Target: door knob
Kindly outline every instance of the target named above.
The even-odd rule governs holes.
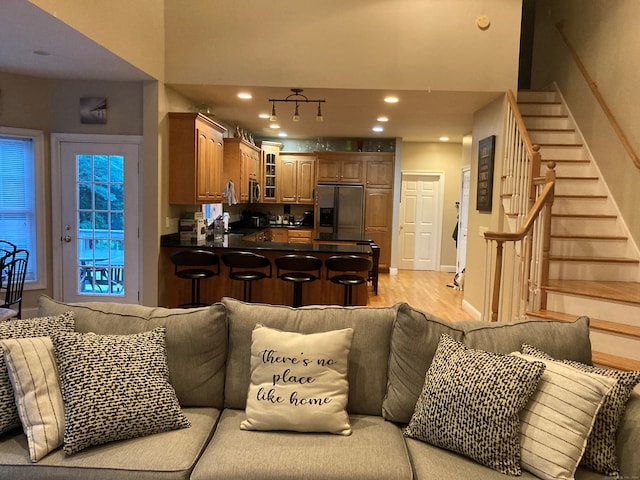
[[[66,234],[63,238],[64,242],[68,243],[71,242],[72,239],[71,236],[67,235]]]

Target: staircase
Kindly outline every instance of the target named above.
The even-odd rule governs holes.
[[[547,309],[528,313],[531,317],[573,320],[582,314],[591,318],[591,337],[594,363],[617,368],[640,370],[640,253],[632,240],[592,156],[559,92],[553,91],[521,91],[518,95],[518,106],[533,144],[540,145],[542,162],[555,161],[556,179],[555,199],[552,210],[549,282],[543,288],[547,293]]]

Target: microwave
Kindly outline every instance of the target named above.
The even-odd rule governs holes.
[[[249,202],[252,203],[256,203],[260,202],[260,196],[261,196],[259,183],[255,180],[249,180]]]

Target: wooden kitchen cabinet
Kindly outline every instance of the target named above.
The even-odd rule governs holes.
[[[282,144],[267,141],[259,142],[261,153],[261,178],[260,182],[262,189],[262,197],[261,201],[265,203],[274,203],[278,201],[278,195],[277,178],[279,174],[280,152]]]
[[[394,154],[373,154],[367,156],[365,159],[366,171],[366,177],[365,186],[368,188],[393,188],[394,178]]]
[[[200,114],[171,112],[169,116],[169,202],[173,204],[192,204],[221,202],[223,198],[224,183],[223,176],[223,135],[226,129]]]
[[[290,154],[282,153],[280,156],[280,165],[277,182],[279,194],[278,199],[279,203],[313,204],[314,200],[315,178],[315,155],[299,154]]]
[[[287,229],[288,228],[283,228],[279,227],[281,228],[272,228],[270,229],[271,233],[271,238],[273,242],[279,242],[284,243],[288,242]]]
[[[389,188],[374,189],[368,187],[365,191],[365,236],[374,241],[380,248],[379,270],[388,271],[390,266],[391,254],[391,234],[393,210],[393,189]]]
[[[290,243],[306,243],[310,244],[313,242],[312,237],[312,229],[288,229],[287,241]]]
[[[247,203],[249,200],[249,180],[258,181],[260,172],[260,163],[261,155],[258,147],[245,140],[240,137],[224,138],[224,151],[223,174],[224,182],[233,181],[237,198],[240,203]]]
[[[326,183],[333,184],[337,183],[354,184],[364,184],[364,160],[360,154],[336,152],[323,152],[318,154],[316,175],[318,184]]]

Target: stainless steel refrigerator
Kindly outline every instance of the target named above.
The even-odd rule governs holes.
[[[357,239],[363,235],[364,213],[364,190],[363,186],[350,185],[318,185],[318,216],[317,223],[318,231],[336,234],[342,237],[352,235]]]

